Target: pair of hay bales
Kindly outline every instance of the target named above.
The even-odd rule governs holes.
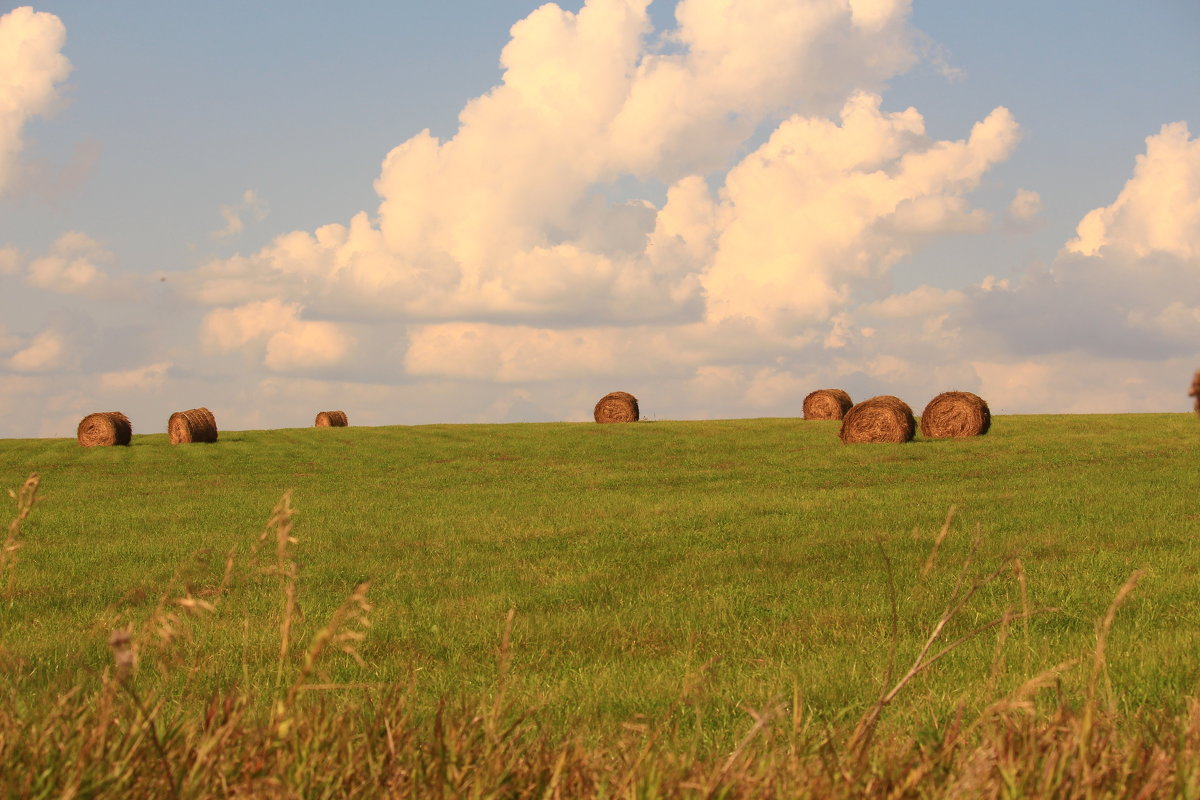
[[[825,389],[810,393],[803,402],[804,419],[842,420],[840,438],[845,443],[875,442],[880,443],[904,443],[912,440],[916,431],[916,421],[911,409],[903,400],[891,395],[882,395],[854,404],[846,392],[839,389]],[[990,411],[986,402],[973,393],[953,391],[939,394],[927,405],[921,416],[920,427],[922,435],[929,438],[960,438],[986,434],[990,426]]]
[[[902,400],[892,395],[881,395],[856,404],[843,417],[840,438],[843,443],[902,443],[911,441],[915,437],[916,423],[911,408]],[[939,394],[927,404],[920,417],[920,433],[927,438],[964,438],[986,434],[990,428],[991,417],[987,402],[971,392],[950,391]]]
[[[129,446],[132,435],[132,425],[127,416],[120,412],[95,412],[84,417],[77,429],[77,440],[83,447],[110,446]],[[168,420],[168,434],[172,444],[199,442],[217,442],[218,431],[214,415],[206,408],[197,408],[173,413]]]

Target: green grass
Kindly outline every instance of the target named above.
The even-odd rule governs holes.
[[[42,500],[22,527],[12,593],[0,602],[0,679],[29,690],[71,686],[111,664],[107,634],[149,618],[164,591],[212,598],[232,547],[240,566],[283,491],[293,490],[300,615],[295,623],[298,652],[360,581],[370,580],[373,628],[359,648],[365,667],[348,658],[325,660],[328,681],[410,685],[418,697],[474,701],[496,686],[496,649],[506,612],[514,608],[510,698],[534,706],[548,729],[601,736],[638,717],[696,727],[705,739],[724,746],[746,729],[746,711],[799,697],[814,720],[856,718],[877,698],[894,643],[902,673],[941,612],[973,539],[979,538],[971,575],[1004,567],[954,623],[955,635],[1023,604],[1013,558],[1019,559],[1031,605],[1059,609],[1010,626],[998,661],[993,631],[964,645],[914,682],[885,715],[885,725],[938,729],[960,702],[977,709],[1049,665],[1086,656],[1095,645],[1095,626],[1117,589],[1136,568],[1149,572],[1116,621],[1107,649],[1107,678],[1117,710],[1181,710],[1199,680],[1200,427],[1193,415],[997,416],[988,435],[976,440],[842,446],[834,423],[782,419],[594,425],[439,426],[223,432],[215,445],[171,446],[164,435],[135,436],[131,447],[83,449],[72,440],[0,440],[0,486],[16,488],[31,471],[42,475]],[[279,578],[245,569],[216,613],[186,623],[185,668],[168,673],[169,690],[179,697],[205,696],[214,686],[239,684],[250,696],[270,696],[275,677],[283,599]],[[951,505],[958,509],[931,574],[919,574]],[[1062,678],[1068,688],[1087,684],[1086,665]],[[897,617],[893,618],[888,566],[894,574]]]

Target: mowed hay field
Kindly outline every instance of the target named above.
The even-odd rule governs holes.
[[[130,447],[82,448],[73,440],[0,440],[0,485],[16,489],[31,472],[41,474],[41,500],[23,524],[11,584],[0,604],[0,680],[28,697],[94,681],[113,660],[105,641],[115,628],[139,629],[165,596],[220,600],[215,611],[180,620],[172,644],[144,651],[138,680],[166,680],[168,697],[206,702],[216,687],[238,686],[269,704],[277,685],[284,580],[249,565],[249,552],[284,491],[292,490],[297,601],[290,664],[360,582],[370,581],[371,629],[357,648],[363,664],[343,655],[326,656],[313,679],[326,701],[354,703],[385,685],[401,684],[421,699],[473,703],[497,687],[497,648],[507,612],[514,608],[507,695],[549,731],[602,739],[629,725],[682,724],[719,753],[747,731],[750,710],[782,705],[794,716],[834,724],[858,718],[877,698],[894,648],[893,682],[907,668],[944,608],[975,542],[966,580],[1000,569],[951,623],[946,642],[1011,610],[1055,609],[989,631],[955,650],[912,682],[884,714],[880,728],[914,732],[942,727],[960,703],[977,710],[1052,664],[1084,659],[1061,675],[1061,692],[1081,696],[1089,678],[1098,620],[1133,571],[1147,571],[1117,616],[1107,646],[1103,699],[1119,714],[1180,710],[1200,679],[1200,428],[1194,415],[997,416],[985,437],[891,445],[842,445],[835,422],[778,419],[624,424],[527,424],[221,431],[217,444],[170,445],[165,434],[134,436]],[[951,506],[957,509],[935,559],[930,554]],[[218,594],[230,552],[235,566],[225,592]],[[273,564],[273,539],[255,564]]]

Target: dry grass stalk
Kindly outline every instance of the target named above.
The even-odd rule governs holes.
[[[99,412],[87,415],[80,422],[77,429],[77,440],[83,447],[108,446],[127,446],[131,443],[132,428],[130,420],[122,412]]]
[[[969,552],[961,564],[943,614],[934,626],[909,669],[890,689],[899,639],[899,617],[896,586],[890,560],[881,542],[877,541],[887,571],[889,592],[892,608],[892,641],[883,684],[878,699],[859,720],[846,745],[847,752],[858,757],[860,767],[869,749],[882,712],[908,684],[942,658],[964,644],[990,630],[1000,628],[993,655],[992,673],[988,685],[990,690],[998,679],[1002,663],[1001,652],[1008,639],[1009,623],[1018,620],[1025,624],[1033,615],[1056,612],[1054,608],[1030,609],[1026,595],[1023,570],[1018,559],[1011,559],[987,574],[969,580],[982,537],[977,530]],[[1022,602],[1020,613],[1015,613],[1011,607],[1006,607],[1000,615],[974,628],[933,652],[932,648],[945,636],[948,626],[964,614],[972,598],[1002,574],[1010,562],[1020,585]],[[930,552],[919,573],[921,587],[935,565],[938,554],[950,531],[956,508],[951,506]],[[926,765],[922,777],[933,765]]]
[[[136,678],[142,655],[148,650],[164,658],[155,665],[164,677],[187,658],[178,646],[193,639],[187,618],[213,614],[229,581],[234,553],[232,548],[227,559],[224,579],[211,602],[192,596],[191,582],[184,577],[191,564],[182,565],[167,584],[153,612],[137,629],[121,628],[112,631],[107,642],[114,660],[115,674],[106,671],[98,703],[99,709],[97,735],[84,744],[85,752],[96,748],[103,752],[107,729],[118,722],[114,704],[118,690],[126,696],[136,713],[132,721],[153,747],[148,757],[156,761],[164,785],[155,789],[160,796],[181,797],[179,775],[188,767],[185,762],[178,762],[171,756],[180,730],[166,723],[164,709],[168,703],[160,689],[152,684],[147,693],[139,689]],[[73,780],[73,789],[77,792],[83,773],[77,768]],[[74,796],[69,790],[63,796]]]
[[[597,423],[612,423],[637,422],[640,418],[637,398],[631,394],[619,391],[607,394],[596,403],[594,410],[594,418]]]
[[[276,734],[282,737],[287,735],[294,723],[290,710],[299,691],[313,686],[308,683],[313,674],[318,672],[318,665],[326,649],[333,648],[350,656],[361,666],[367,666],[358,651],[358,644],[364,640],[371,624],[369,614],[373,607],[366,597],[370,584],[365,581],[357,586],[350,596],[342,603],[325,626],[316,633],[304,655],[301,667],[284,697],[277,702],[273,711]],[[341,688],[327,681],[322,687]],[[294,585],[290,598],[294,604]],[[281,654],[281,660],[286,654],[286,648]],[[284,642],[286,647],[286,632]]]
[[[1197,414],[1200,414],[1200,370],[1198,370],[1194,376],[1189,394],[1190,396],[1195,398],[1195,402],[1194,409]]]
[[[218,431],[214,415],[206,408],[202,407],[174,413],[170,416],[168,423],[168,433],[172,444],[200,442],[212,443],[217,441]]]
[[[1104,617],[1097,626],[1097,641],[1094,651],[1092,668],[1088,684],[1083,718],[1080,727],[1079,746],[1081,756],[1085,756],[1090,744],[1097,713],[1096,709],[1098,688],[1102,675],[1107,677],[1107,664],[1106,653],[1107,641],[1117,612],[1137,586],[1145,574],[1145,570],[1135,570],[1120,588],[1111,603]],[[1111,699],[1111,686],[1109,686],[1109,696],[1108,711],[1109,715],[1115,715],[1115,703]],[[1086,768],[1084,776],[1089,776]],[[1086,756],[1083,763],[1088,763]]]
[[[348,426],[348,418],[346,412],[338,410],[320,412],[316,415],[314,427],[344,427]]]
[[[29,476],[18,491],[9,490],[9,494],[17,503],[17,515],[9,525],[6,537],[0,552],[0,578],[5,580],[5,594],[11,597],[15,578],[16,553],[23,544],[19,541],[21,523],[28,517],[33,506],[37,501],[37,492],[41,478],[35,473]]]
[[[930,438],[962,438],[986,434],[990,428],[991,416],[987,403],[980,397],[970,392],[948,391],[935,396],[926,406],[920,417],[920,429],[923,436]]]
[[[148,707],[130,679],[135,661],[130,633],[125,630],[116,630],[110,635],[108,642],[117,670],[115,684],[108,682],[107,690],[115,685],[125,691],[135,709],[143,720],[171,797],[180,798],[179,789],[173,766],[157,722],[162,710],[161,702]],[[107,697],[107,702],[111,703],[111,693]]]
[[[977,578],[967,585],[966,579],[973,562],[973,552],[963,562],[945,610],[934,626],[910,667],[889,690],[885,686],[876,702],[860,719],[847,745],[848,751],[861,759],[866,756],[882,713],[904,689],[914,679],[957,648],[990,630],[1006,626],[1013,621],[1026,619],[1033,613],[1050,613],[1058,609],[1039,609],[1031,613],[1014,614],[1007,608],[1001,615],[975,627],[934,651],[934,646],[943,638],[948,626],[962,614],[973,597],[1002,573],[1008,564],[1002,565],[986,575]]]
[[[511,640],[516,608],[510,608],[506,616],[497,651],[497,690],[487,724],[489,736],[495,739],[499,728],[501,714],[505,707],[506,694],[509,686],[511,663]]]
[[[942,527],[936,537],[930,553],[920,572],[922,580],[929,575],[935,564],[939,550],[949,533],[950,529],[957,507],[952,504],[948,510],[945,520]]]
[[[912,440],[917,427],[910,407],[902,400],[892,395],[881,395],[861,402],[853,406],[843,417],[840,435],[842,443],[904,443]]]
[[[803,419],[808,420],[840,420],[853,406],[852,400],[848,393],[840,389],[824,389],[811,392],[803,399]]]
[[[297,540],[292,534],[294,513],[290,505],[291,493],[289,489],[281,498],[275,507],[265,529],[251,552],[252,559],[263,542],[274,536],[276,554],[275,565],[263,571],[280,576],[284,597],[284,604],[280,627],[280,647],[276,673],[276,685],[280,684],[290,648],[291,632],[296,608],[298,567],[290,551],[290,545],[296,544]]]

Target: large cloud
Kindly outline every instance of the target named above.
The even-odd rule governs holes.
[[[1146,138],[1146,152],[1136,158],[1133,174],[1112,204],[1089,211],[1050,268],[1029,270],[1017,284],[977,291],[964,315],[970,340],[979,343],[974,362],[983,385],[1016,409],[1049,411],[1144,411],[1186,407],[1183,386],[1194,365],[1200,334],[1200,141],[1191,138],[1186,123],[1175,122]]]
[[[103,244],[83,233],[71,231],[62,235],[52,244],[49,252],[45,255],[31,260],[26,271],[26,281],[29,285],[59,293],[98,296],[110,296],[116,292],[116,285],[104,269],[114,258]]]
[[[719,198],[714,199],[703,180],[690,176],[673,185],[640,260],[643,268],[685,276],[705,289],[704,311],[679,324],[620,325],[537,327],[461,321],[419,326],[413,330],[407,365],[410,373],[502,382],[552,380],[587,375],[648,375],[691,371],[717,363],[816,358],[821,350],[845,348],[850,338],[869,339],[853,330],[845,311],[867,299],[885,296],[887,270],[933,234],[976,230],[988,222],[978,210],[970,210],[962,196],[989,166],[1008,155],[1018,130],[1009,113],[1000,108],[975,127],[969,140],[930,142],[915,109],[887,115],[879,110],[879,96],[856,94],[845,104],[840,124],[821,118],[792,117],[730,172]],[[865,315],[892,313],[913,298],[896,298]],[[677,302],[686,308],[691,296]]]
[[[202,328],[202,338],[207,348],[218,353],[238,350],[253,346],[262,350],[262,364],[273,371],[306,372],[338,364],[345,358],[354,344],[353,339],[333,323],[300,319],[301,308],[294,304],[285,304],[276,300],[249,303],[233,309],[217,309],[206,315]]]
[[[1089,212],[1078,225],[1076,238],[1067,243],[1067,251],[1087,256],[1102,256],[1109,250],[1139,258],[1156,253],[1164,253],[1186,260],[1200,260],[1200,140],[1191,139],[1186,121],[1163,125],[1159,134],[1147,137],[1147,153],[1138,156],[1133,177],[1124,187],[1113,204]]]
[[[348,224],[288,233],[254,255],[214,262],[187,279],[192,296],[212,306],[202,334],[208,347],[243,351],[277,373],[291,372],[306,360],[272,357],[273,345],[305,328],[314,347],[329,363],[352,356],[350,347],[315,347],[338,321],[364,318],[407,321],[409,344],[403,363],[408,377],[500,382],[545,382],[595,375],[677,375],[681,380],[713,365],[810,358],[826,348],[844,348],[852,335],[845,310],[887,294],[890,268],[939,235],[987,230],[990,218],[965,199],[989,167],[1009,156],[1020,130],[1006,109],[998,108],[959,141],[934,141],[916,109],[883,112],[872,88],[913,61],[907,3],[684,0],[676,8],[677,28],[651,39],[645,0],[592,0],[576,15],[548,3],[512,28],[502,85],[466,105],[458,134],[443,143],[424,131],[388,153],[376,184],[381,201],[376,217],[358,213]],[[667,182],[661,207],[646,199],[609,200],[609,188],[620,179]],[[774,129],[747,154],[746,145],[764,122]]]
[[[65,79],[71,69],[70,62],[60,52],[65,42],[66,29],[56,16],[24,6],[15,9],[0,17],[0,193],[12,183],[17,155],[22,149],[22,129],[30,118],[48,113],[58,99],[56,85]]]
[[[889,115],[879,112],[880,97],[858,93],[847,102],[838,125],[828,120],[793,117],[780,126],[765,145],[732,170],[727,177],[722,228],[712,266],[703,279],[708,298],[708,317],[713,320],[742,317],[793,330],[807,323],[827,319],[839,308],[852,302],[855,284],[880,277],[899,260],[911,254],[918,238],[932,234],[984,230],[988,222],[981,212],[970,210],[962,197],[992,164],[1007,157],[1017,138],[1017,126],[1008,111],[1001,107],[975,126],[968,140],[931,142],[925,138],[922,117],[913,109]]]
[[[1185,123],[1165,124],[1159,133],[1146,138],[1146,153],[1137,157],[1133,174],[1112,204],[1089,212],[1048,271],[1027,273],[1021,286],[981,295],[976,312],[979,322],[1003,336],[1016,355],[1079,351],[1099,358],[1160,359],[1195,353],[1200,336],[1200,140],[1191,139]]]
[[[25,346],[7,360],[7,367],[18,372],[39,372],[55,370],[67,365],[72,355],[62,332],[50,329],[38,334]]]
[[[253,256],[214,263],[197,275],[193,292],[205,302],[226,305],[279,297],[302,302],[312,315],[370,314],[392,318],[537,322],[579,321],[628,323],[699,318],[703,314],[698,264],[646,251],[646,237],[658,228],[669,238],[680,218],[697,211],[658,210],[645,201],[607,201],[603,191],[621,178],[685,183],[675,198],[690,203],[699,192],[693,176],[725,169],[762,122],[782,115],[835,111],[854,88],[876,86],[911,62],[906,2],[799,2],[779,0],[683,0],[676,8],[678,26],[651,41],[647,0],[591,0],[575,15],[549,3],[515,25],[502,57],[504,82],[463,109],[457,134],[445,143],[423,131],[389,152],[375,186],[381,200],[376,218],[361,213],[347,224],[288,234]]]

